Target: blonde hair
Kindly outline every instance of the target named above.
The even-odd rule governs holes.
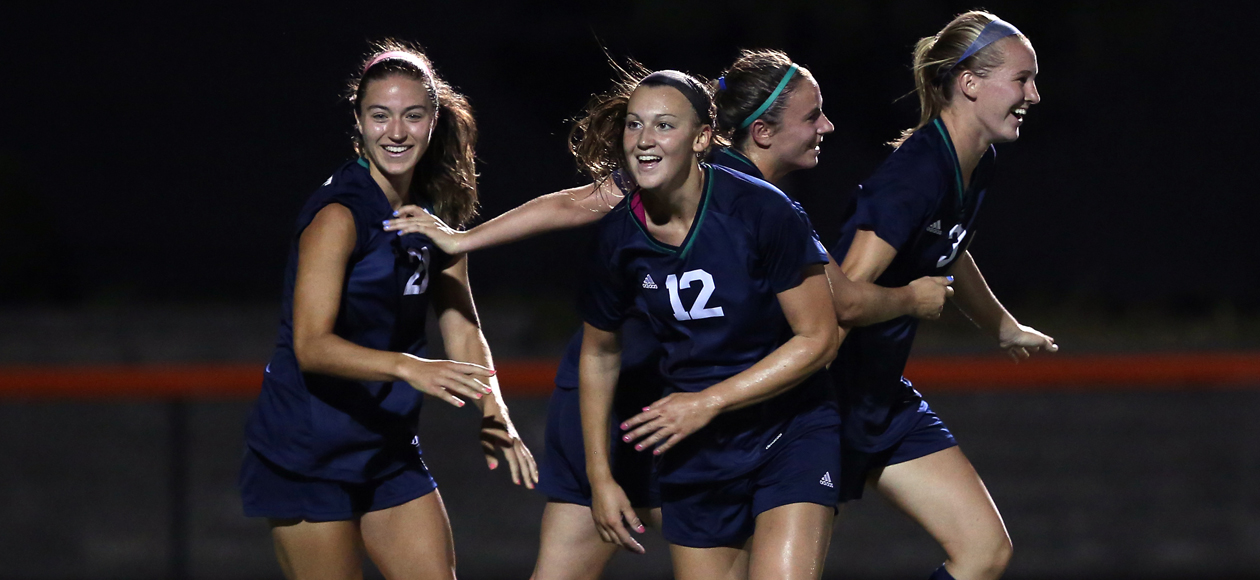
[[[969,11],[956,17],[935,35],[923,38],[916,43],[913,53],[913,71],[915,82],[915,89],[920,105],[920,119],[915,127],[904,130],[900,136],[889,144],[897,148],[916,131],[925,126],[941,114],[953,97],[954,81],[963,71],[969,71],[980,77],[986,77],[989,72],[1003,64],[1002,54],[993,43],[974,53],[962,62],[957,61],[988,24],[999,18],[986,11]],[[1021,33],[1018,37],[1027,42],[1027,38]]]

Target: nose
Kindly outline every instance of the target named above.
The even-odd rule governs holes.
[[[386,127],[386,134],[390,140],[401,143],[406,140],[406,133],[403,121],[401,117],[395,117],[389,121]]]
[[[655,141],[654,136],[651,135],[651,131],[645,129],[638,132],[637,147],[640,149],[648,149],[655,145]]]
[[[1039,93],[1034,80],[1030,80],[1025,89],[1025,100],[1032,104],[1038,104],[1041,100]]]
[[[818,130],[818,133],[821,135],[829,134],[835,130],[835,126],[828,118],[825,113],[821,113],[820,116],[821,125]]]

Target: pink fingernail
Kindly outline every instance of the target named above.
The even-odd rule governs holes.
[[[628,423],[623,423],[622,422],[621,427],[623,430],[628,429],[629,429],[629,427]]]
[[[661,449],[657,449],[653,451],[654,456],[655,455],[659,455],[663,452],[662,451]]]
[[[643,445],[642,444],[638,444],[634,447],[637,451],[641,451],[643,449]]]
[[[497,374],[497,370],[491,370],[490,372],[490,376],[494,376]]]
[[[625,442],[629,442],[631,439],[632,438],[628,435],[627,435],[623,437],[623,441]]]
[[[645,411],[649,411],[650,409],[650,407],[646,407],[646,406],[641,410]]]

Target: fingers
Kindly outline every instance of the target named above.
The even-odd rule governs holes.
[[[945,289],[945,294],[946,298],[951,298],[954,296],[955,292],[954,288],[951,286],[946,286]]]
[[[632,443],[659,431],[660,429],[664,428],[666,424],[659,420],[661,418],[656,416],[652,421],[637,428],[622,436],[622,440],[627,443]],[[642,450],[645,446],[646,441],[641,441],[635,445],[636,450]]]
[[[679,441],[683,439],[683,435],[679,433],[674,433],[663,443],[657,446],[653,451],[654,455],[660,455],[664,453],[674,446]]]
[[[430,219],[423,217],[416,218],[401,218],[390,220],[386,220],[382,223],[384,231],[396,231],[400,235],[416,233],[428,234],[439,230],[438,226]]]
[[[662,440],[674,434],[669,428],[669,426],[661,425],[654,423],[640,429],[652,428],[652,430],[645,433],[646,437],[639,441],[635,446],[636,451],[642,451],[654,447]],[[637,436],[632,439],[638,439]]]
[[[620,514],[614,530],[618,540],[617,544],[630,551],[641,554],[645,552],[644,548],[632,537],[628,528],[623,522],[638,522],[638,519],[632,508],[628,506]],[[640,522],[636,530],[642,532],[643,528]]]
[[[537,463],[527,446],[522,442],[518,441],[519,448],[525,464],[527,468],[525,471],[530,482],[527,486],[532,488],[538,484],[540,480]]]
[[[498,460],[495,455],[496,447],[488,441],[484,440],[481,443],[485,460],[486,460],[487,466],[489,470],[495,470],[498,466]]]
[[[441,361],[457,372],[467,375],[487,378],[495,376],[497,372],[493,369],[472,363],[461,362],[457,361]]]

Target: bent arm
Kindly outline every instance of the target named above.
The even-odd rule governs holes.
[[[829,295],[827,279],[821,265],[807,267],[801,284],[777,295],[782,310],[793,332],[792,338],[749,368],[702,391],[708,397],[717,413],[744,408],[770,399],[791,389],[823,368],[834,359],[840,344],[840,337]]]
[[[1006,349],[1015,361],[1029,358],[1030,354],[1044,349],[1048,352],[1057,352],[1058,347],[1053,338],[1030,327],[1020,324],[1001,304],[991,290],[969,252],[964,252],[950,269],[956,281],[955,304],[984,332],[999,342],[999,348]]]
[[[293,299],[293,347],[300,369],[304,372],[324,374],[353,380],[376,381],[403,380],[402,371],[407,355],[363,347],[334,334],[333,330],[339,309],[348,261],[355,245],[356,233],[353,217],[349,209],[339,204],[330,204],[318,212],[299,238],[298,263]]]
[[[898,251],[871,230],[858,230],[841,264],[837,265],[834,259],[828,264],[828,276],[832,284],[833,300],[840,325],[844,327],[865,326],[907,315],[930,319],[939,317],[945,299],[953,294],[949,279],[942,277],[922,277],[903,287],[887,288],[873,283],[893,261]]]

